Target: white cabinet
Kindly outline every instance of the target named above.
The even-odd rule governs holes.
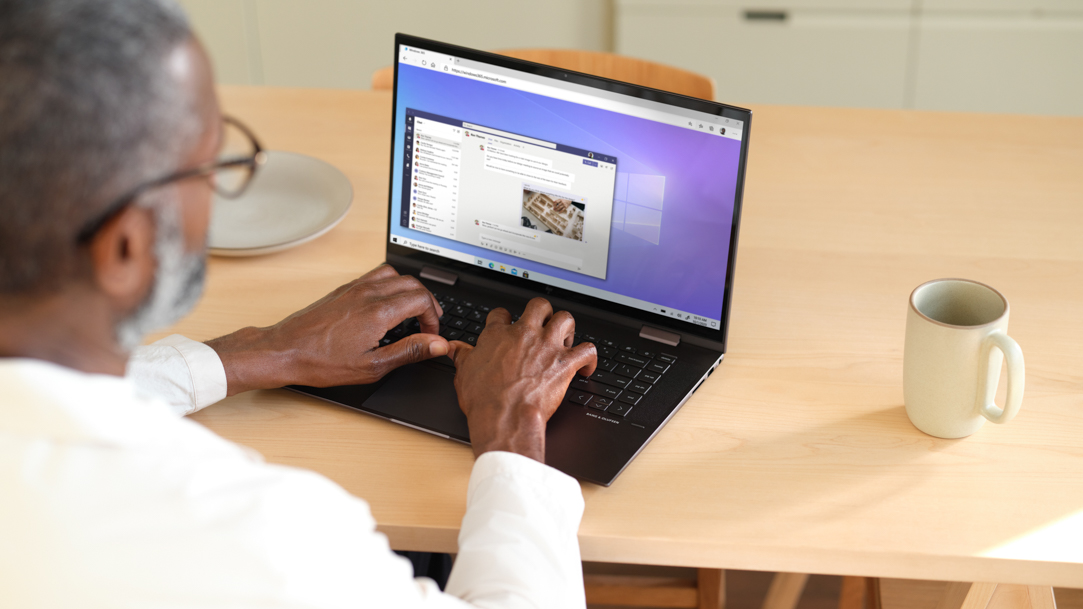
[[[907,53],[913,18],[909,12],[901,10],[856,11],[820,10],[809,8],[768,8],[747,3],[740,7],[721,3],[619,2],[616,12],[616,52],[684,67],[710,76],[715,80],[718,100],[733,103],[745,102],[839,106],[900,107],[905,101]],[[792,2],[806,7],[811,2]]]
[[[733,103],[774,103],[1072,115],[1083,115],[1083,0],[857,0],[616,0],[615,43],[618,52],[688,68],[715,78],[719,100]]]
[[[977,14],[1003,12],[1069,13],[1083,13],[1083,3],[1079,0],[922,0],[922,10],[931,13],[946,12]]]
[[[924,109],[1068,115],[1083,115],[1083,15],[1059,15],[1014,13],[960,14],[962,13],[923,13],[921,30],[916,45],[916,71],[914,107]]]

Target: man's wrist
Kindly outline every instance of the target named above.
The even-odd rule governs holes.
[[[477,430],[481,433],[471,430],[472,445],[476,458],[490,451],[499,451],[515,453],[545,463],[545,439],[546,421],[541,412],[532,410],[529,414],[521,412],[507,418],[510,425],[506,427],[501,425],[496,429]]]
[[[249,390],[275,388],[290,384],[288,373],[288,365],[291,359],[288,354],[275,347],[270,339],[271,328],[247,327],[225,336],[210,340],[204,343],[216,351],[226,372],[227,386],[227,395],[235,395]]]

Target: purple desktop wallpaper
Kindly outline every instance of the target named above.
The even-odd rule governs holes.
[[[392,222],[392,233],[548,275],[716,319],[722,310],[740,149],[739,141],[411,66],[400,65],[396,117],[395,159],[403,159],[405,112],[407,107],[485,126],[617,157],[618,174],[606,280],[603,280],[402,227]],[[402,191],[393,186],[391,218],[399,217]],[[402,162],[394,167],[393,185],[402,184]]]

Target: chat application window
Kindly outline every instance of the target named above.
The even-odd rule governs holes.
[[[606,277],[618,160],[614,157],[407,108],[401,226],[602,279]]]

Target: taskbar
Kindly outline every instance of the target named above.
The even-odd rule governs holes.
[[[535,271],[522,269],[511,263],[487,259],[403,237],[392,235],[390,239],[392,243],[458,261],[472,264],[480,268],[568,290],[574,292],[598,298],[618,304],[662,315],[673,319],[703,327],[714,329],[720,328],[720,320],[697,315],[693,313],[587,286]]]

